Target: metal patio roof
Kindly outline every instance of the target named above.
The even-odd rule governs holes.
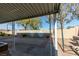
[[[30,18],[31,18],[40,16],[52,14],[57,13],[59,12],[59,8],[60,4],[58,3],[0,3],[0,23],[3,23],[13,21],[24,19],[27,18],[25,19]]]

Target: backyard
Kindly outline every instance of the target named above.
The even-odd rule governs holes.
[[[37,56],[43,56],[41,55],[49,56],[50,54],[50,50],[49,46],[50,48],[49,42],[50,44],[49,38],[35,38],[31,37],[33,38],[27,37],[22,38],[24,37],[17,37],[19,36],[15,37],[15,50],[14,47],[14,43],[12,39],[12,37],[4,37],[6,38],[2,37],[0,40],[1,42],[5,42],[8,43],[9,50],[8,54],[9,53],[8,55],[16,55],[14,56],[19,55],[17,56],[21,55],[19,56],[23,55],[24,56],[25,55],[34,56],[32,55]],[[7,55],[6,52],[4,53],[0,53],[3,55]]]

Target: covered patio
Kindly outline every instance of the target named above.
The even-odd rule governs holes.
[[[41,16],[48,15],[49,17],[50,24],[49,27],[50,38],[47,39],[47,41],[46,40],[45,38],[42,39],[45,39],[46,43],[48,40],[49,42],[48,46],[49,44],[50,48],[49,46],[49,52],[50,50],[49,54],[46,55],[48,55],[53,56],[57,56],[58,54],[58,50],[57,35],[57,25],[56,14],[59,13],[60,9],[60,4],[58,3],[1,3],[0,6],[0,23],[3,23],[12,22],[12,36],[10,40],[11,40],[12,44],[12,49],[8,49],[10,53],[10,55],[20,55],[18,54],[23,55],[27,55],[25,56],[29,55],[33,55],[35,54],[27,54],[29,50],[31,50],[33,48],[35,47],[31,47],[31,49],[29,49],[28,50],[25,54],[21,54],[21,52],[17,53],[18,52],[18,48],[17,50],[16,46],[19,39],[18,40],[15,36],[15,21],[23,19],[27,19]],[[38,56],[42,55],[42,56],[47,54],[46,53],[44,54],[36,53],[35,55],[39,55]],[[36,41],[35,39],[36,42],[33,44],[37,43],[39,43],[38,45],[40,46],[41,45],[40,42],[39,41],[41,40]],[[28,44],[23,47],[26,47],[27,46],[28,48]],[[54,29],[53,31],[52,27],[53,25]],[[27,43],[23,41],[23,43],[21,44]],[[33,38],[30,40],[34,39],[36,38]],[[20,47],[24,49],[26,48]],[[40,51],[39,47],[38,50]],[[46,46],[45,50],[47,48]],[[44,51],[40,52],[42,53]],[[33,45],[32,43],[31,46]],[[43,49],[45,48],[40,48]],[[29,40],[28,38],[27,40]],[[20,42],[22,42],[21,40]],[[33,43],[33,41],[31,42]]]

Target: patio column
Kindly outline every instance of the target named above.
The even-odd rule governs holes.
[[[54,35],[54,45],[55,51],[55,55],[58,55],[58,47],[57,36],[57,25],[56,14],[53,14],[53,21],[54,27],[53,25],[54,29],[53,28],[54,34],[53,32]]]
[[[51,56],[54,55],[52,56],[56,55],[54,56],[59,55],[57,53],[58,49],[57,44],[57,25],[56,14],[54,14],[52,18],[52,15],[49,15],[49,19],[50,23],[49,27],[50,33],[50,54]],[[53,27],[55,29],[52,29],[52,25]]]
[[[13,47],[14,52],[15,50],[15,22],[12,22],[12,35]]]
[[[49,26],[50,38],[50,56],[52,56],[52,48],[53,42],[52,33],[51,29],[52,31],[51,24],[51,15],[49,15]]]

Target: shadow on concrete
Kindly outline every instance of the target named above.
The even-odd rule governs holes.
[[[29,56],[27,55],[32,56],[50,56],[50,41],[49,37],[50,37],[49,33],[21,33],[17,34],[17,36],[15,38],[15,43],[16,53],[14,52],[10,55],[19,56]],[[7,39],[1,39],[1,41],[6,42],[9,44],[9,49],[11,50],[13,46],[13,41],[11,37]],[[55,53],[56,49],[55,51],[53,44],[52,46],[52,56],[55,56],[56,52]]]

